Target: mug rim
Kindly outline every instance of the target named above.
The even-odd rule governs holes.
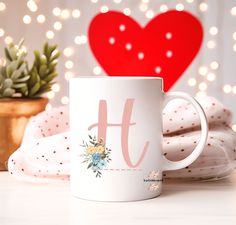
[[[163,81],[163,78],[159,77],[149,76],[110,76],[98,75],[100,76],[94,75],[82,75],[84,76],[79,76],[71,78],[70,80],[79,79],[77,78],[81,79],[79,78],[86,79],[103,79],[107,80],[105,79],[116,80],[159,80]]]

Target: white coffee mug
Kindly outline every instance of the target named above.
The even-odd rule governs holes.
[[[207,140],[208,128],[206,117],[203,110],[197,101],[186,93],[176,92],[164,93],[162,89],[162,79],[155,77],[125,77],[85,76],[71,79],[70,84],[70,112],[71,146],[71,191],[74,196],[84,199],[103,201],[133,201],[152,198],[160,195],[162,186],[162,171],[181,169],[191,164],[199,156],[203,149]],[[194,107],[199,115],[201,123],[201,135],[199,143],[190,155],[186,158],[177,162],[170,161],[163,155],[162,146],[163,139],[162,128],[162,112],[165,104],[174,98],[180,98],[189,101]]]

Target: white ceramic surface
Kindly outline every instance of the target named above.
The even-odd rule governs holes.
[[[165,94],[162,90],[162,78],[153,77],[85,77],[72,78],[70,82],[70,102],[71,146],[72,151],[71,158],[71,189],[73,195],[85,199],[104,201],[133,201],[156,197],[161,193],[162,185],[162,170],[174,170],[186,167],[194,161],[202,151],[207,138],[207,123],[205,115],[200,105],[191,97],[184,93],[178,92]],[[190,102],[195,108],[201,120],[202,133],[200,141],[198,145],[192,153],[185,159],[178,162],[172,162],[166,159],[162,154],[162,111],[166,103],[174,98],[181,98]],[[102,154],[98,153],[92,148],[93,153],[88,153],[89,140],[89,135],[96,138],[96,142],[102,138],[105,146],[111,150],[110,155],[111,161],[101,158]],[[98,166],[93,166],[97,163]]]

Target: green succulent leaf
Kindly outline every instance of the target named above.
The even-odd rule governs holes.
[[[51,63],[55,60],[59,58],[60,56],[60,52],[58,52],[53,56],[52,57],[50,60]]]
[[[15,45],[11,45],[14,43],[10,43],[10,48],[8,50],[10,56],[12,60],[15,60],[17,57],[17,49],[13,46]]]
[[[55,72],[54,72],[50,74],[45,78],[44,77],[44,81],[48,82],[52,81],[55,77],[57,77],[58,74]]]
[[[15,90],[11,88],[7,88],[3,91],[3,95],[2,93],[3,97],[12,97],[15,92]]]
[[[24,38],[23,38],[19,41],[18,46],[19,49],[22,48],[24,42]]]
[[[56,68],[57,62],[55,61],[59,58],[60,54],[60,53],[57,49],[57,45],[50,45],[46,42],[43,47],[43,52],[41,53],[38,51],[34,51],[34,55],[35,57],[33,65],[30,71],[30,75],[31,77],[28,82],[29,91],[29,95],[33,97],[36,97],[46,92],[51,91],[52,81],[57,77]]]
[[[43,87],[45,85],[47,85],[47,82],[43,80],[40,80],[40,86]]]
[[[0,74],[0,84],[4,81],[4,77]]]
[[[16,83],[26,82],[30,77],[29,75],[27,76],[26,76],[22,78],[15,80]]]
[[[14,84],[13,83],[12,88],[16,89],[20,88],[27,87],[27,84],[25,83],[17,83],[19,84]]]
[[[10,61],[14,60],[11,58],[11,56],[7,48],[4,48],[5,51],[5,55],[8,60]]]
[[[41,65],[39,69],[39,74],[41,78],[44,78],[47,74],[47,69],[48,69],[47,65]]]
[[[11,66],[12,65],[8,65],[6,69],[6,75],[9,79],[10,78],[13,72],[13,70]]]
[[[28,86],[29,88],[33,87],[35,83],[37,83],[40,79],[36,69],[34,68],[32,72],[31,71],[31,75],[30,78],[28,82]]]
[[[53,79],[55,79],[57,75],[56,69],[57,63],[60,53],[57,49],[57,45],[51,45],[46,42],[43,47],[42,53],[36,49],[34,52],[34,61],[32,66],[29,70],[28,63],[26,60],[27,52],[23,50],[24,39],[21,39],[17,46],[13,42],[8,44],[7,45],[4,50],[5,54],[6,63],[0,66],[0,97],[37,97],[51,90],[53,84]]]
[[[8,67],[9,67],[14,71],[18,68],[19,62],[17,61],[13,61],[9,63]]]
[[[22,96],[27,96],[28,94],[28,87],[26,86],[21,88],[20,87],[20,92],[24,95]]]
[[[35,60],[34,61],[34,66],[33,64],[34,68],[36,68],[37,69],[37,71],[40,65],[40,52],[37,50],[35,50],[34,53]]]
[[[43,54],[40,58],[40,64],[47,64],[47,57],[44,55]]]
[[[46,53],[47,53],[48,49],[48,44],[49,46],[48,42],[45,42],[43,49],[43,52]]]
[[[33,97],[31,96],[33,96],[39,91],[40,87],[40,83],[36,83],[30,90],[29,92],[29,96]]]
[[[47,50],[44,54],[46,55],[47,59],[51,59],[50,58],[53,52],[57,47],[57,45],[55,45],[49,46],[48,44]]]
[[[15,70],[12,74],[11,78],[13,79],[11,80],[16,80],[22,75],[20,71],[19,70]]]
[[[13,84],[13,82],[10,78],[6,78],[8,79],[5,79],[3,83],[3,87],[7,89],[7,88],[11,88]]]

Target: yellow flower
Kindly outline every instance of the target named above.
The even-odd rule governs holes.
[[[99,145],[101,146],[96,147],[96,152],[100,154],[102,154],[106,151],[105,150],[104,146]]]
[[[89,146],[86,150],[87,154],[93,154],[95,151],[96,153],[96,151],[95,147],[91,146]]]

